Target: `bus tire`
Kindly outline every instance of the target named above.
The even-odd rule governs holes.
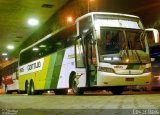
[[[77,81],[76,78],[76,74],[74,74],[71,81],[71,86],[73,93],[73,94],[78,95],[83,95],[84,91],[82,88],[79,88],[77,83],[75,82]]]
[[[29,86],[28,80],[27,82],[26,80],[25,87],[25,94],[26,92],[29,96],[30,95]]]
[[[116,87],[112,87],[111,90],[112,94],[115,95],[121,95],[124,90],[124,87],[122,86],[114,86]]]
[[[35,95],[36,94],[35,89],[34,83],[32,79],[30,82],[30,86],[29,89],[30,95]]]
[[[8,87],[5,83],[5,93],[8,94],[9,94]]]

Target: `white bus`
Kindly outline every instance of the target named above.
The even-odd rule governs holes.
[[[73,93],[77,95],[83,94],[85,90],[92,89],[98,89],[111,90],[113,94],[121,94],[126,86],[130,86],[143,85],[149,84],[151,79],[151,74],[150,70],[151,66],[149,53],[149,49],[144,29],[139,17],[131,15],[115,13],[91,12],[80,17],[76,19],[75,23],[58,31],[52,33],[46,36],[40,40],[28,47],[24,49],[20,52],[19,67],[19,91],[25,91],[29,94],[34,94],[38,92],[36,91],[53,90],[57,94],[67,94],[67,89],[72,89]],[[109,40],[106,39],[107,36]]]
[[[18,77],[17,73],[18,69],[18,61],[17,60],[8,65],[2,68],[1,70],[2,74],[1,72],[2,78],[2,86],[3,90],[7,93],[17,92],[19,87],[18,86]]]

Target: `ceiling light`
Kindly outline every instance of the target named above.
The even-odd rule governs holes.
[[[13,45],[9,45],[8,44],[7,49],[11,50],[15,48],[14,47]]]
[[[39,24],[39,21],[37,19],[33,18],[32,18],[28,20],[28,24],[32,26],[35,26]]]
[[[47,46],[45,45],[41,44],[43,45],[38,46],[41,48],[45,48]]]
[[[67,20],[67,22],[71,23],[73,20],[73,18],[72,17],[68,17]]]
[[[6,56],[8,54],[6,53],[2,53],[2,56]]]
[[[5,61],[8,61],[8,58],[5,58]]]
[[[34,48],[31,50],[36,51],[40,50],[38,49],[40,48]]]

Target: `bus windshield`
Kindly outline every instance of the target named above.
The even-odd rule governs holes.
[[[135,29],[119,29],[105,28],[101,28],[100,31],[101,37],[98,42],[99,55],[107,55],[105,56],[117,55],[120,59],[120,57],[123,58],[125,57],[128,58],[138,57],[134,59],[132,59],[132,62],[136,62],[134,61],[137,60],[140,62],[142,61],[140,57],[140,55],[145,54],[146,50],[145,43],[145,36],[144,31]]]

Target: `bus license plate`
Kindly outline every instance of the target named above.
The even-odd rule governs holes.
[[[126,78],[125,81],[134,81],[134,78]]]

